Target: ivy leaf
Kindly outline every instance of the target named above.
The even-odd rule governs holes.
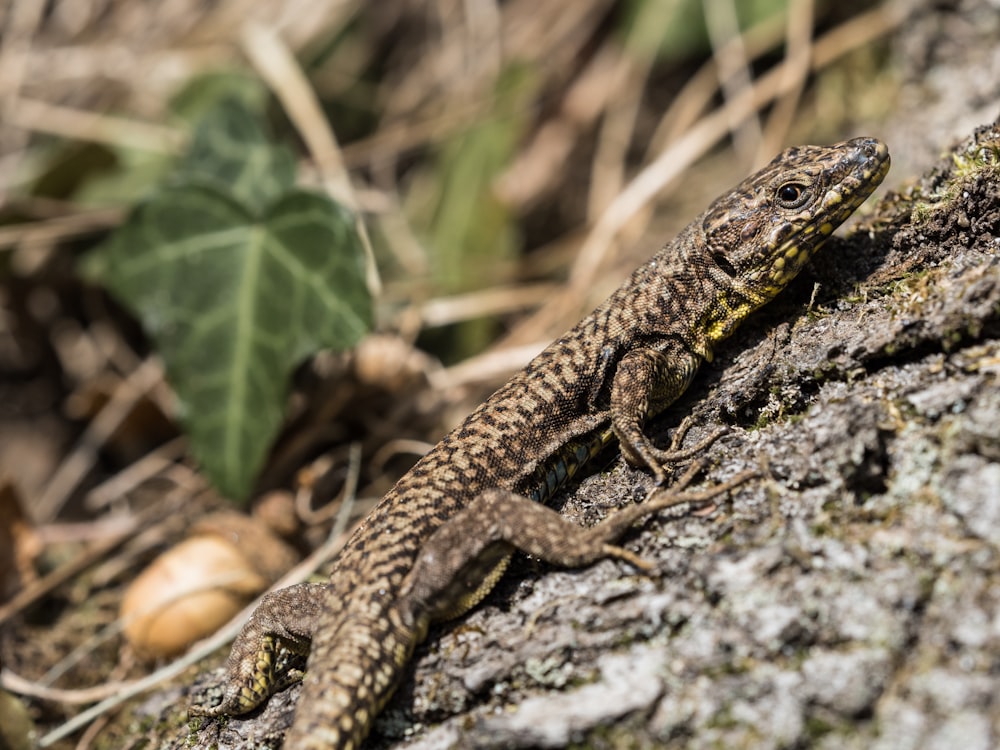
[[[165,362],[167,375],[178,396],[192,451],[213,483],[229,497],[245,499],[280,426],[291,372],[306,355],[324,346],[341,349],[354,345],[372,326],[372,304],[365,281],[363,252],[350,215],[323,195],[293,189],[259,214],[213,184],[189,184],[167,187],[136,208],[90,266],[110,290],[139,317]]]
[[[199,123],[195,130],[188,152],[178,165],[177,172],[178,181],[190,183],[204,182],[222,189],[255,211],[261,211],[294,185],[296,166],[294,155],[288,147],[271,143],[251,105],[234,98],[226,98],[216,104]]]

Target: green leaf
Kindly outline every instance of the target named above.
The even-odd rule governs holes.
[[[173,167],[175,157],[166,153],[143,150],[115,144],[112,148],[115,154],[117,163],[114,169],[106,173],[88,175],[73,195],[73,201],[78,204],[96,206],[113,206],[118,207],[129,204],[135,200],[135,196],[147,194],[159,184]]]
[[[271,97],[269,90],[260,78],[241,68],[229,68],[212,70],[196,74],[184,81],[181,89],[170,98],[169,107],[172,115],[186,122],[195,123],[199,122],[223,100],[237,100],[259,116],[265,112]]]
[[[346,348],[355,344],[372,326],[372,305],[365,282],[363,254],[351,215],[322,195],[293,189],[259,216],[210,184],[167,187],[136,209],[91,265],[111,291],[138,315],[163,358],[169,378],[179,398],[192,449],[213,483],[232,498],[246,498],[281,422],[290,373],[306,355],[322,347]]]
[[[177,176],[180,181],[198,182],[203,181],[226,191],[256,212],[261,211],[295,184],[296,160],[289,148],[271,143],[260,122],[257,113],[247,104],[232,97],[218,102],[199,123],[195,130],[189,150],[178,166]]]
[[[436,281],[448,292],[462,291],[489,283],[497,278],[497,269],[516,254],[519,242],[515,224],[508,208],[496,198],[493,188],[494,182],[510,164],[531,112],[527,104],[535,89],[531,69],[513,65],[504,70],[497,83],[491,113],[443,143],[436,161],[434,178],[428,195],[424,197],[430,212],[426,220],[430,247],[434,248],[433,271]]]

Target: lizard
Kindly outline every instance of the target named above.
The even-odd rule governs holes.
[[[357,750],[405,673],[406,666],[432,623],[461,615],[482,600],[503,573],[513,552],[519,550],[560,566],[579,567],[615,556],[645,570],[650,565],[636,554],[614,544],[632,524],[678,503],[676,492],[653,493],[646,501],[619,510],[591,528],[576,525],[545,504],[560,487],[606,447],[616,444],[626,460],[651,472],[660,488],[670,479],[669,466],[697,454],[708,441],[682,451],[676,437],[669,448],[656,447],[645,431],[646,421],[662,412],[687,389],[702,361],[712,361],[714,348],[751,313],[781,292],[816,250],[883,180],[891,164],[887,147],[875,138],[857,138],[833,145],[792,147],[722,196],[628,278],[603,304],[532,360],[411,468],[358,526],[336,558],[328,582],[301,584],[266,594],[235,641],[228,659],[221,702],[211,707],[192,705],[189,713],[206,716],[237,715],[253,710],[301,674],[277,675],[281,649],[309,657],[294,721],[284,740],[285,748]],[[758,474],[750,469],[702,494],[702,500],[723,493]]]

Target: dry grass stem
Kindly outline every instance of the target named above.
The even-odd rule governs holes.
[[[54,688],[22,677],[8,669],[4,669],[0,674],[0,686],[7,690],[22,695],[73,706],[91,704],[115,695],[130,683],[126,682],[105,682],[92,687],[77,689],[66,689]]]
[[[142,122],[132,119],[47,103],[36,99],[20,98],[11,106],[11,115],[7,118],[6,125],[29,131],[64,137],[71,140],[100,143],[119,148],[128,148],[159,153],[178,154],[186,144],[186,134],[177,128],[166,125]]]
[[[534,307],[559,290],[561,285],[546,283],[524,284],[512,287],[496,287],[466,294],[430,300],[420,305],[420,314],[425,328],[442,326],[472,319],[505,314]]]
[[[186,437],[178,437],[151,451],[144,456],[134,461],[117,473],[102,482],[88,492],[84,500],[85,507],[94,512],[98,512],[129,493],[148,480],[161,474],[185,455],[187,444]]]
[[[767,163],[785,142],[799,105],[810,70],[813,40],[812,35],[814,20],[814,3],[810,0],[805,0],[790,4],[787,22],[785,48],[786,52],[781,94],[777,97],[764,129],[752,166],[755,170]]]
[[[91,469],[101,448],[130,413],[138,401],[163,381],[162,367],[157,357],[150,357],[118,385],[108,402],[91,421],[71,452],[63,460],[35,504],[35,518],[40,521],[47,521],[55,518],[64,503]]]
[[[737,100],[754,86],[750,65],[750,61],[739,26],[734,0],[706,0],[703,6],[707,30],[717,68],[720,88],[724,101],[728,104]],[[748,110],[735,106],[726,106],[723,110],[730,117],[729,130],[735,151],[742,162],[749,163],[760,144],[763,130],[756,110]]]
[[[546,340],[497,350],[492,350],[480,355],[472,357],[457,365],[450,367],[439,373],[431,373],[431,387],[447,392],[459,387],[479,383],[499,382],[526,365],[532,358],[542,351],[550,341]]]

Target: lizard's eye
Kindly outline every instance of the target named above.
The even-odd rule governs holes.
[[[777,198],[779,203],[786,208],[796,208],[804,204],[808,198],[810,194],[807,186],[800,183],[791,182],[785,183],[778,187],[777,192]]]

